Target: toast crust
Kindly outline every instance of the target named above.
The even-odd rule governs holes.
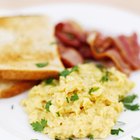
[[[58,71],[27,71],[17,70],[19,71],[13,70],[0,70],[0,79],[9,80],[39,80],[37,79],[41,80],[49,78],[54,78],[58,77],[59,73]]]
[[[15,83],[6,89],[0,90],[0,98],[8,98],[18,95],[27,90],[31,88],[35,85],[39,83],[39,81],[29,81],[31,82],[27,81],[20,81],[16,83]]]

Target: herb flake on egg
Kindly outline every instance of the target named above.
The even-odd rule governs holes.
[[[43,119],[42,118],[41,122],[37,122],[39,121],[31,123],[31,125],[34,131],[42,132],[46,126],[47,124],[47,120]]]
[[[78,66],[73,66],[75,67],[71,68],[71,70],[66,69],[61,72],[60,75],[61,76],[66,77],[70,74],[75,71],[78,71]]]
[[[60,113],[58,112],[56,112],[58,118],[59,116],[60,118]]]
[[[88,140],[94,140],[94,136],[91,134],[86,137],[90,139]]]
[[[106,71],[104,75],[102,77],[100,81],[104,83],[104,82],[108,82],[109,80],[109,71]]]
[[[73,96],[71,96],[70,100],[73,101],[75,101],[79,99],[78,95],[77,94],[76,92]]]
[[[51,101],[48,101],[45,106],[46,109],[49,113],[50,111],[50,109],[49,109],[52,104]]]
[[[67,76],[70,74],[70,71],[66,69],[64,70],[60,73],[60,76],[66,77]]]
[[[89,92],[90,96],[92,93],[93,92],[94,92],[100,89],[99,87],[94,87],[90,89]]]
[[[70,140],[74,140],[71,138],[67,139]]]
[[[69,103],[69,100],[67,96],[66,99],[67,103]]]

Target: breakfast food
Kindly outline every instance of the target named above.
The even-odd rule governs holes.
[[[39,81],[21,81],[7,80],[0,80],[0,98],[7,98],[15,96],[29,89],[35,85],[39,83]]]
[[[120,114],[123,110],[123,104],[119,101],[124,98],[130,90],[134,87],[134,83],[127,79],[126,75],[120,72],[114,68],[107,69],[98,65],[97,66],[92,63],[75,66],[71,69],[67,69],[61,72],[59,79],[51,79],[45,80],[39,85],[32,88],[29,92],[28,97],[21,102],[29,116],[29,121],[34,130],[47,134],[52,138],[64,140],[68,138],[84,138],[90,136],[94,136],[94,138],[106,138],[110,134],[111,130],[115,124]]]
[[[0,79],[15,80],[36,80],[45,79],[49,77],[54,77],[58,75],[59,71],[63,70],[63,66],[59,58],[57,47],[53,42],[55,42],[54,35],[54,26],[46,16],[16,16],[14,17],[1,17],[0,20],[0,36],[1,40],[0,45]]]
[[[83,29],[82,29],[80,25],[74,22],[68,21],[64,21],[66,22],[61,22],[56,25],[55,30],[55,35],[60,45],[60,53],[62,57],[62,60],[66,65],[72,66],[75,64],[75,61],[72,57],[64,57],[64,53],[61,54],[61,50],[68,49],[67,53],[69,53],[70,55],[69,49],[73,49],[77,55],[74,57],[78,58],[78,62],[77,60],[76,63],[79,64],[82,62],[80,60],[82,59],[86,60],[89,59],[93,61],[97,61],[109,67],[115,66],[117,69],[127,74],[128,75],[133,71],[140,69],[140,46],[138,42],[138,37],[136,33],[131,34],[133,35],[128,36],[124,35],[120,35],[115,37],[111,36],[106,36],[99,32],[95,31],[87,31]],[[64,58],[65,61],[63,61]]]

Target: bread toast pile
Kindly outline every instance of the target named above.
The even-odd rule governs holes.
[[[5,98],[14,96],[30,88],[41,80],[46,79],[50,77],[54,77],[58,76],[58,73],[64,69],[63,65],[61,62],[58,51],[57,46],[54,42],[55,42],[54,33],[54,27],[53,25],[47,16],[15,16],[13,17],[1,17],[0,20],[0,80],[1,78],[0,85],[0,98]]]

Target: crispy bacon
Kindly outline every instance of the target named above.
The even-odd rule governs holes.
[[[138,41],[136,39],[136,35],[135,32],[132,36],[128,37],[127,37],[123,35],[122,35],[118,37],[118,42],[119,40],[121,44],[120,43],[120,47],[122,45],[123,46],[119,49],[123,49],[122,54],[123,57],[126,62],[130,64],[128,65],[130,65],[132,69],[136,70],[140,68],[140,63],[139,54],[139,50]]]
[[[59,48],[59,50],[62,62],[64,63],[65,67],[70,68],[68,67],[72,67],[79,64],[83,63],[84,61],[83,57],[81,56],[79,52],[72,48],[66,48],[62,46],[57,47]]]
[[[61,57],[63,62],[64,63],[69,67],[76,65],[83,62],[84,60],[89,59],[97,60],[101,62],[103,62],[107,65],[111,66],[113,65],[121,71],[127,74],[134,70],[140,69],[140,46],[139,46],[137,34],[135,33],[130,36],[127,36],[121,35],[117,37],[104,37],[101,33],[97,32],[94,32],[94,36],[92,32],[90,32],[84,31],[77,23],[73,22],[62,22],[58,24],[57,24],[55,28],[55,35],[61,45],[60,50]],[[90,37],[93,36],[93,38]]]
[[[98,60],[104,59],[107,57],[114,62],[115,66],[120,70],[126,73],[130,71],[139,69],[140,68],[140,64],[139,53],[137,53],[136,54],[136,50],[139,52],[139,49],[138,42],[136,39],[136,37],[134,33],[131,37],[124,36],[120,36],[115,38],[109,37],[104,38],[97,33],[96,36],[97,37],[93,39],[93,43],[91,40],[90,43],[91,49],[94,57]]]
[[[78,28],[75,28],[74,24],[70,22],[66,23],[60,23],[56,25],[55,30],[55,35],[58,39],[62,41],[61,43],[65,46],[71,46],[77,48],[78,48],[85,43],[86,43],[86,34]]]
[[[92,54],[90,50],[90,48],[86,40],[87,36],[86,32],[83,31],[77,23],[70,21],[71,22],[59,23],[57,24],[55,28],[55,34],[56,38],[61,42],[58,43],[60,43],[64,46],[69,48],[70,47],[76,49],[85,59],[89,59],[92,58]]]
[[[99,51],[98,45],[97,47],[96,42],[95,40],[95,42],[91,43],[93,42],[90,43],[92,54],[93,52],[93,56],[96,60],[100,60],[100,61],[104,59],[110,59],[117,68],[121,71],[129,75],[131,71],[129,65],[128,66],[122,58],[120,54],[115,48],[111,48],[107,50],[102,51],[104,50],[101,51],[103,52]],[[111,62],[107,61],[105,61],[109,63]],[[107,63],[106,65],[108,65]]]

